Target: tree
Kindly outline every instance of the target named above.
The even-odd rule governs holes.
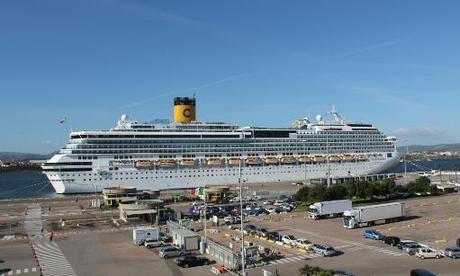
[[[323,269],[319,267],[315,266],[304,265],[304,266],[299,269],[299,274],[305,276],[333,276],[335,273],[335,271],[330,269]]]
[[[408,191],[414,193],[425,193],[430,191],[431,189],[430,184],[430,180],[426,177],[420,177],[413,181],[408,183],[407,186]]]
[[[381,184],[383,187],[384,194],[387,198],[388,197],[393,194],[397,192],[397,187],[395,182],[394,179],[390,178],[387,178],[381,182]]]
[[[351,199],[355,197],[357,193],[357,186],[356,182],[352,181],[348,181],[343,184],[346,188],[348,197],[349,198]]]
[[[367,181],[358,181],[360,182],[356,182],[356,197],[361,198],[366,198],[367,196],[367,192],[369,184]]]
[[[325,200],[325,196],[326,190],[327,189],[325,185],[316,185],[311,188],[309,192],[308,199],[310,202],[319,201],[323,201]]]
[[[310,191],[310,187],[306,186],[303,186],[303,187],[299,189],[295,195],[296,200],[305,202],[309,200],[308,199]]]
[[[337,184],[333,185],[332,185],[326,189],[325,195],[325,199],[328,200],[337,200],[346,198],[348,193],[347,194],[347,190],[345,186]]]

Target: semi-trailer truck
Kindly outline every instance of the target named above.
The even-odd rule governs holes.
[[[380,221],[386,223],[395,221],[399,220],[404,217],[405,213],[405,204],[401,202],[395,202],[393,203],[387,203],[383,204],[373,205],[354,207],[353,209],[345,211],[343,215],[343,223],[345,228],[354,228],[358,227],[371,226]]]
[[[318,219],[324,217],[332,217],[342,215],[344,211],[352,209],[352,204],[351,200],[339,200],[329,201],[317,202],[309,206],[308,212],[310,219]]]

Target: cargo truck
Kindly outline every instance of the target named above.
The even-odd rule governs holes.
[[[371,226],[378,222],[382,222],[386,223],[390,222],[397,221],[404,217],[405,213],[405,204],[401,202],[396,202],[392,203],[389,203],[356,207],[350,210],[345,211],[343,215],[343,223],[345,228],[354,228],[358,227]]]
[[[160,231],[159,228],[149,227],[138,227],[133,229],[133,242],[138,245],[144,244],[144,242],[148,241],[152,241],[159,240],[160,235]]]
[[[335,200],[333,201],[329,201],[317,202],[309,206],[308,211],[309,217],[312,219],[317,219],[325,217],[332,217],[342,215],[344,211],[352,209],[352,204],[351,200]]]

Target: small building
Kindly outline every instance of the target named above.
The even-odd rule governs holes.
[[[125,203],[120,202],[118,208],[120,212],[120,219],[125,222],[140,220],[158,224],[160,217],[164,207],[164,201],[157,199],[151,199],[149,200],[140,200],[135,202]]]
[[[231,192],[229,187],[223,186],[208,186],[203,189],[199,189],[199,190],[198,194],[201,199],[205,199],[206,202],[211,203],[228,203],[228,200],[233,196],[233,192]],[[205,198],[206,195],[206,200]]]
[[[107,206],[117,207],[120,203],[132,203],[136,202],[137,198],[137,189],[134,187],[108,187],[103,189],[102,194],[103,194],[104,204]]]

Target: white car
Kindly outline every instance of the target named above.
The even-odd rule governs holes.
[[[292,246],[297,246],[297,239],[292,235],[284,235],[282,238],[282,242],[285,244]]]
[[[266,208],[267,212],[271,214],[275,213],[276,211],[277,210],[273,207],[270,207]]]
[[[415,255],[415,256],[421,258],[419,259],[434,258],[438,259],[442,257],[442,253],[436,251],[430,248],[421,248],[419,249],[418,249]]]
[[[284,201],[282,200],[275,200],[273,204],[275,206],[282,206],[284,203]]]
[[[297,247],[304,249],[308,251],[312,246],[313,245],[309,240],[300,238],[298,240],[297,238],[296,244],[297,242]]]

